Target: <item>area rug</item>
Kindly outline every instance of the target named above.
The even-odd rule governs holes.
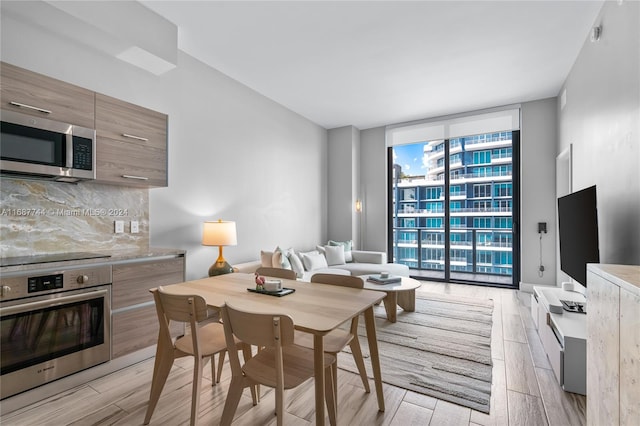
[[[437,294],[422,294],[416,298],[416,312],[398,311],[396,324],[388,321],[382,304],[375,307],[378,344],[383,382],[467,407],[488,414],[492,382],[491,337],[493,301]],[[339,354],[338,365],[341,369],[358,373],[348,346],[345,352]],[[359,332],[363,353],[367,358],[369,353],[363,319],[361,319]],[[369,362],[365,361],[369,377],[373,377]]]

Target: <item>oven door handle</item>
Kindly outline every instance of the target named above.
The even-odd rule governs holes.
[[[89,292],[75,295],[67,296],[35,302],[27,303],[8,307],[0,308],[0,315],[2,317],[25,312],[68,304],[108,296],[108,290],[95,290]]]

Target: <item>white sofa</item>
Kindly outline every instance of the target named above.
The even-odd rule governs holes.
[[[298,256],[305,270],[297,270],[298,280],[309,281],[314,274],[319,273],[327,273],[358,276],[378,274],[381,272],[387,272],[391,275],[404,276],[409,276],[409,268],[402,264],[388,263],[386,253],[374,251],[350,250],[350,254],[344,262],[338,261],[331,261],[331,255],[326,256],[329,260],[326,265],[321,261],[322,267],[314,267],[318,265],[312,261],[305,261],[304,256],[310,254],[316,258],[316,253],[325,257],[325,253],[321,253],[323,247],[319,246],[314,250],[302,253],[298,252],[293,252],[291,249],[283,251],[282,257],[286,252],[290,260],[292,255]],[[257,260],[234,265],[234,269],[239,272],[254,273],[260,266],[283,267],[282,261],[276,257],[277,249],[272,252],[261,251],[261,260]],[[294,266],[287,268],[296,270]],[[269,257],[272,261],[269,265]]]

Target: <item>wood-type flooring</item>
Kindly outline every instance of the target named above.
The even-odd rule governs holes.
[[[417,293],[426,292],[444,293],[469,297],[490,298],[494,300],[492,339],[493,377],[490,415],[427,396],[384,384],[385,412],[378,412],[373,382],[370,395],[364,392],[359,376],[340,370],[338,378],[338,425],[435,425],[439,426],[456,425],[483,426],[494,425],[531,426],[554,425],[585,425],[586,397],[562,391],[558,384],[545,355],[530,316],[528,294],[506,289],[430,282],[424,282]],[[0,420],[1,425],[142,425],[148,400],[153,364],[150,359],[10,413],[2,413]],[[185,425],[189,423],[193,360],[185,358],[176,361],[150,425]],[[211,387],[211,372],[207,364],[200,401],[199,424],[219,424],[231,373],[226,364],[221,383]],[[312,379],[298,388],[285,392],[285,424],[294,426],[314,424],[314,387]],[[273,391],[263,386],[261,403],[254,407],[247,389],[243,396],[234,419],[234,425],[273,425],[277,422],[274,415],[275,399]]]

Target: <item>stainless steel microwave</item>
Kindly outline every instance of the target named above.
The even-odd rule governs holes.
[[[96,130],[28,115],[13,111],[1,110],[0,115],[1,123],[0,146],[0,173],[5,176],[54,180],[64,182],[77,182],[83,180],[95,179],[96,175],[95,167],[96,161]]]

